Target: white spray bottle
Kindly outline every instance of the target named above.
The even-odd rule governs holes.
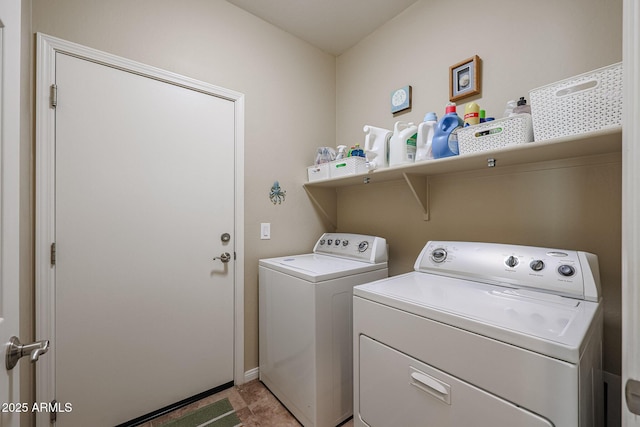
[[[408,123],[399,121],[394,124],[394,132],[391,138],[389,148],[389,166],[394,166],[409,163],[413,163],[415,160],[416,150],[417,126],[413,123]]]
[[[418,125],[417,139],[416,144],[416,155],[415,162],[433,159],[432,148],[432,142],[437,122],[437,118],[436,113],[430,112],[425,115],[423,122]]]

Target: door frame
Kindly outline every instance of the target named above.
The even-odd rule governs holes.
[[[23,381],[21,367],[26,361],[21,361],[11,370],[4,369],[6,345],[12,335],[19,336],[24,342],[32,338],[25,327],[20,323],[22,285],[26,285],[20,271],[21,257],[21,228],[25,221],[21,216],[21,145],[29,142],[22,126],[25,112],[24,101],[21,93],[25,83],[21,77],[25,65],[21,54],[23,29],[22,15],[23,5],[21,0],[0,3],[0,345],[0,361],[3,371],[0,375],[0,402],[6,403],[13,402],[18,403],[24,397],[21,388]],[[21,419],[28,420],[18,412],[12,413],[0,413],[0,425],[6,427],[19,427]]]
[[[625,90],[623,92],[622,187],[622,388],[621,393],[622,409],[622,425],[626,427],[640,426],[640,417],[630,412],[626,404],[625,385],[629,379],[640,380],[640,342],[638,338],[640,331],[640,317],[636,309],[640,303],[640,266],[637,261],[640,254],[640,194],[640,150],[637,144],[640,140],[640,124],[637,119],[640,109],[640,42],[638,37],[640,32],[640,3],[636,0],[623,0],[623,70]]]
[[[234,102],[235,125],[234,216],[235,225],[234,298],[234,362],[233,375],[235,384],[243,384],[245,380],[244,365],[244,174],[244,94],[200,81],[47,35],[37,33],[36,75],[35,196],[35,317],[36,336],[50,339],[55,349],[54,301],[55,297],[55,268],[50,263],[50,248],[55,239],[55,109],[51,107],[51,86],[55,81],[55,57],[59,52],[68,55],[221,98]],[[55,374],[55,352],[51,352],[36,365],[36,402],[49,402],[55,398],[54,382]],[[48,413],[37,414],[38,425],[49,425]]]

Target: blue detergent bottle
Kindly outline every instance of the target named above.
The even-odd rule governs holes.
[[[436,125],[432,143],[432,152],[435,159],[459,155],[457,134],[457,130],[463,126],[464,122],[456,113],[456,103],[450,103],[446,105],[445,114]]]

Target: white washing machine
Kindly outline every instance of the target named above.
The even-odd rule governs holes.
[[[316,243],[313,253],[259,260],[259,378],[304,426],[334,427],[353,415],[352,296],[354,286],[388,277],[386,240],[379,237],[340,233],[326,233]]]
[[[597,256],[583,252],[499,244],[460,242],[428,242],[418,258],[413,272],[354,287],[354,417],[356,426],[387,427],[391,426],[484,427],[549,427],[598,427],[603,425],[602,340],[602,313]]]

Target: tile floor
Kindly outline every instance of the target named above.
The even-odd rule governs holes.
[[[158,418],[144,424],[140,427],[158,427],[170,420],[178,418],[193,410],[210,404],[226,397],[231,403],[244,427],[297,427],[302,426],[297,421],[288,411],[270,392],[258,379],[239,386],[235,386]],[[344,423],[340,427],[353,427],[353,418]]]

